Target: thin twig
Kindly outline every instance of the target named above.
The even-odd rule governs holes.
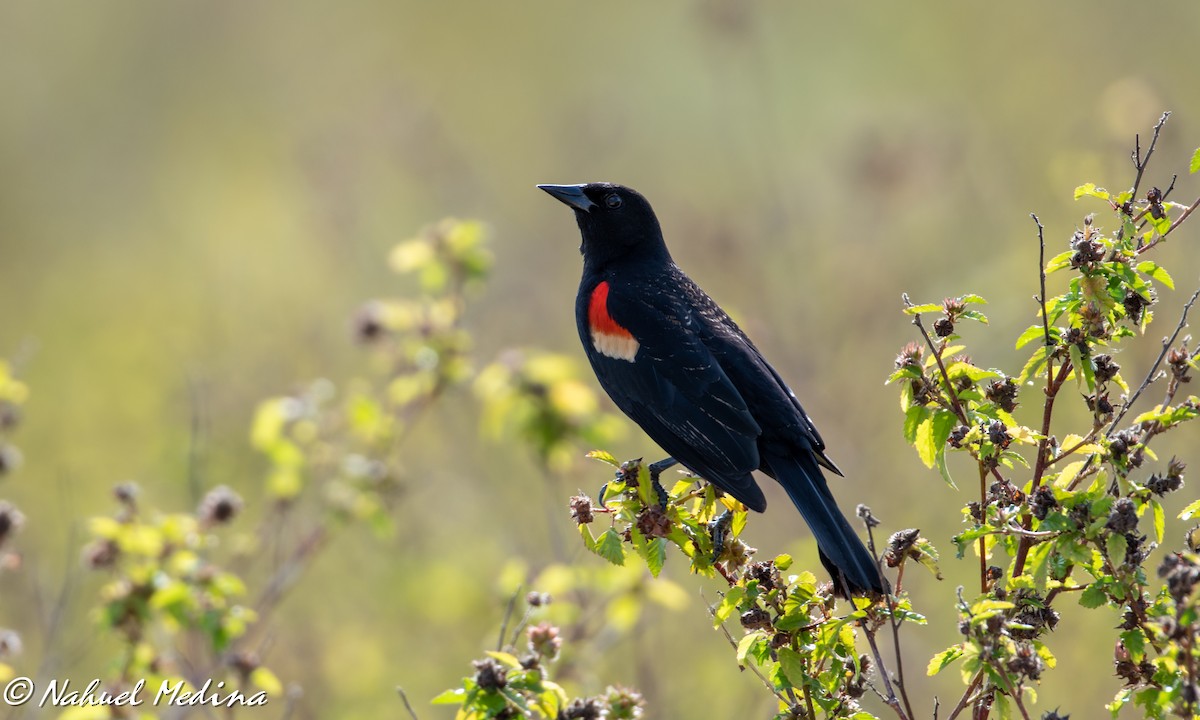
[[[896,683],[899,688],[901,700],[909,717],[915,720],[915,715],[912,709],[907,693],[899,635],[899,626],[902,621],[897,621],[895,617],[896,604],[894,595],[887,593],[886,598],[888,605],[888,620],[892,631],[894,652],[897,669],[897,679]],[[872,522],[864,522],[868,536],[868,547],[872,556],[875,560],[878,571],[882,577],[882,560],[877,551],[874,538]],[[903,561],[899,567],[895,591],[900,593],[900,584],[904,566]],[[880,669],[881,675],[887,672],[886,667],[881,664]]]
[[[1171,112],[1166,110],[1154,127],[1151,142],[1143,159],[1140,153],[1140,137],[1135,134],[1135,150],[1132,156],[1137,171],[1131,194],[1135,200],[1145,170],[1155,149],[1162,127],[1166,124]]]
[[[883,661],[875,639],[875,631],[868,628],[864,622],[862,626],[877,665],[880,669],[879,675],[883,682],[887,695],[884,701],[902,720],[911,720],[902,707],[886,671],[886,666]]]
[[[1187,316],[1193,305],[1200,296],[1200,287],[1192,295],[1183,308],[1179,322],[1169,339],[1164,339],[1161,351],[1141,384],[1134,393],[1122,406],[1121,410],[1114,419],[1107,430],[1106,435],[1111,436],[1115,429],[1141,395],[1154,380],[1165,357],[1182,330],[1187,324]]]
[[[921,321],[921,313],[915,313],[912,322],[919,329],[927,345],[933,354],[946,386],[946,390],[956,415],[964,425],[969,424],[967,416],[960,403],[942,359],[941,355]],[[906,293],[902,296],[906,307],[914,307]]]
[[[509,600],[502,622],[498,637],[497,650],[499,652],[503,651],[508,626],[515,608],[517,599],[521,590],[521,586],[518,586]]]
[[[975,692],[982,682],[983,676],[983,672],[981,669],[975,676],[964,692],[959,701],[946,720],[955,720],[962,711],[974,701]]]
[[[396,690],[412,720],[419,720],[418,716],[409,701],[403,688],[398,686]]]
[[[1190,216],[1190,215],[1200,204],[1200,196],[1196,201],[1185,209],[1183,213],[1173,222],[1166,232],[1159,236],[1143,247],[1137,250],[1137,255],[1141,255],[1158,244],[1163,240]]]
[[[753,663],[747,663],[744,667],[749,668],[760,680],[769,691],[779,700],[786,703],[788,701],[761,672]],[[722,622],[718,627],[732,647],[736,649],[738,645]],[[701,591],[701,597],[711,617],[716,618],[714,606],[710,604]]]

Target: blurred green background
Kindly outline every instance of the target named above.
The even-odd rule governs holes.
[[[950,490],[903,445],[895,391],[881,384],[911,328],[899,311],[902,290],[925,302],[972,291],[993,299],[990,330],[967,328],[977,363],[1019,370],[1011,339],[1032,321],[1038,251],[1029,211],[1040,213],[1055,254],[1085,213],[1104,209],[1070,197],[1078,183],[1127,188],[1132,137],[1172,110],[1148,183],[1166,187],[1172,172],[1183,172],[1172,200],[1192,200],[1200,189],[1185,163],[1200,140],[1200,96],[1194,91],[1200,6],[1189,0],[1138,6],[1115,2],[917,3],[618,2],[82,3],[20,1],[0,4],[0,355],[24,355],[22,374],[34,392],[17,438],[27,465],[0,488],[28,517],[23,576],[0,590],[0,624],[23,631],[30,665],[38,660],[41,623],[65,574],[76,573],[84,518],[112,510],[111,485],[132,478],[162,507],[193,507],[187,480],[195,416],[203,427],[197,465],[205,486],[226,482],[255,503],[266,464],[246,443],[255,403],[323,375],[338,380],[362,369],[348,319],[364,299],[401,291],[384,262],[389,247],[445,214],[481,218],[490,225],[495,275],[468,315],[480,365],[509,346],[537,346],[581,356],[571,314],[579,263],[573,219],[534,183],[614,180],[639,188],[657,207],[676,260],[736,316],[805,402],[847,477],[834,488],[845,509],[867,501],[890,529],[919,526],[946,554],[944,583],[923,576],[911,589],[934,622],[908,634],[915,695],[958,699],[956,673],[926,681],[923,663],[957,636],[948,608],[956,586],[970,581],[973,561],[955,562],[949,540],[965,497]],[[285,603],[268,661],[282,679],[304,687],[299,717],[399,717],[394,685],[404,685],[423,718],[450,716],[423,701],[456,682],[494,637],[506,597],[496,583],[508,558],[521,556],[532,570],[561,557],[602,564],[572,543],[564,499],[579,487],[594,493],[607,471],[589,463],[568,481],[548,488],[527,455],[478,438],[478,406],[465,391],[439,407],[406,451],[407,484],[395,538],[382,544],[362,532],[341,537]],[[717,589],[673,563],[666,570],[691,598],[683,612],[653,611],[590,672],[642,688],[656,717],[766,717],[771,703],[754,678],[739,674],[724,640],[710,629],[697,592]],[[1088,630],[1117,624],[1101,613],[1067,619],[1048,641],[1068,670],[1048,673],[1041,695],[1081,718],[1117,689],[1108,646]],[[1158,324],[1124,361],[1144,368],[1199,272],[1188,227],[1159,256],[1181,289],[1162,293]],[[815,567],[815,547],[782,493],[771,487],[769,515],[753,520],[747,539],[768,554],[788,550]],[[108,658],[87,644],[94,579],[80,579],[65,620],[81,651],[70,655],[72,678],[103,675]],[[610,449],[621,458],[656,453],[637,431]],[[545,513],[514,517],[531,494],[544,498]],[[1195,437],[1166,437],[1158,454],[1195,446]]]

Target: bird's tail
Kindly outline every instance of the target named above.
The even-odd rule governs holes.
[[[833,577],[836,593],[844,597],[885,592],[885,583],[877,566],[858,535],[841,512],[813,455],[809,451],[786,455],[768,455],[763,457],[776,480],[783,486],[811,529],[817,542],[821,562]]]

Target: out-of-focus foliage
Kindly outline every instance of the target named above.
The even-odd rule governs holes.
[[[119,506],[115,515],[92,517],[89,530],[93,539],[82,551],[86,566],[107,575],[95,613],[99,631],[120,637],[121,648],[110,661],[109,679],[102,687],[112,698],[133,691],[142,682],[137,698],[146,704],[167,688],[181,704],[194,695],[211,698],[230,707],[267,705],[269,697],[283,699],[283,687],[273,672],[251,651],[230,652],[237,641],[257,619],[257,613],[245,604],[247,589],[243,579],[220,565],[213,557],[218,548],[217,529],[232,522],[242,509],[242,499],[224,486],[210,490],[194,513],[163,513],[141,510],[138,486],[126,483],[115,488]],[[96,704],[68,708],[58,717],[95,720],[123,716],[128,706]],[[142,713],[138,717],[151,718],[158,714]]]
[[[20,422],[21,407],[30,393],[26,385],[14,377],[10,363],[0,356],[0,482],[19,467],[21,460],[20,450],[7,440]],[[20,566],[21,554],[12,549],[15,544],[15,536],[21,532],[25,523],[25,517],[15,504],[0,498],[0,579],[7,572]],[[0,626],[0,682],[7,682],[16,673],[8,663],[23,651],[20,633]]]
[[[601,411],[596,391],[583,380],[580,360],[559,354],[540,351],[510,350],[481,371],[475,382],[476,393],[483,405],[483,432],[493,439],[512,437],[529,446],[541,463],[551,470],[564,471],[576,463],[580,443],[599,445],[614,441],[621,435],[624,426],[612,413]]]

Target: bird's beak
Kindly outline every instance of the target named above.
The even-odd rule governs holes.
[[[536,186],[560,201],[578,210],[588,212],[597,205],[584,193],[584,185],[563,185],[541,184]]]

